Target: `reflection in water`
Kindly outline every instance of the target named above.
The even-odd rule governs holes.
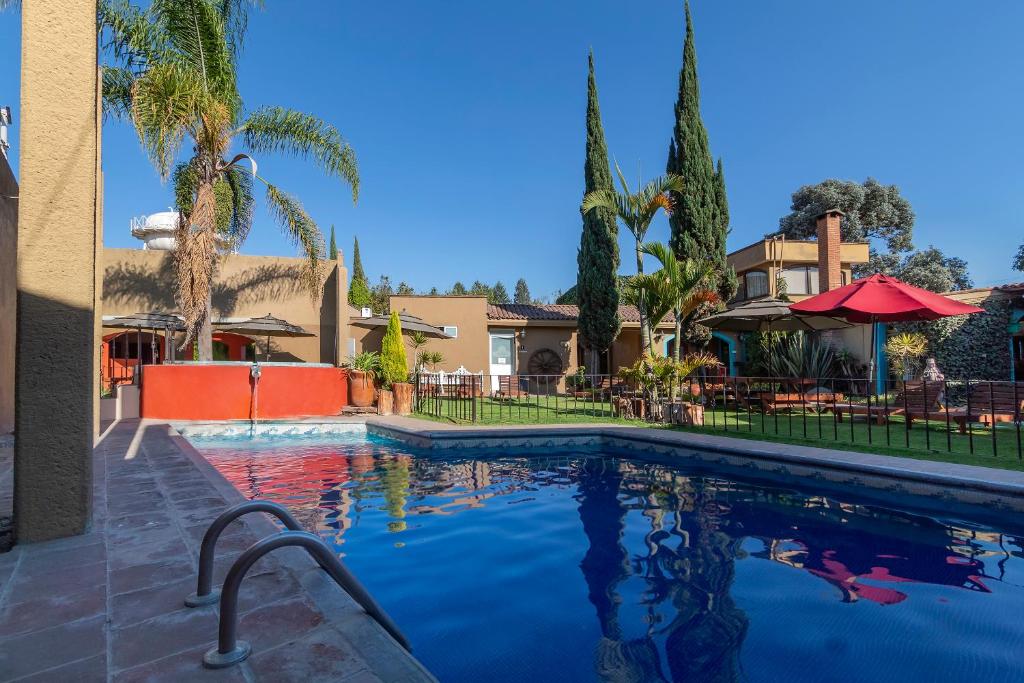
[[[307,527],[318,532],[360,568],[370,587],[409,633],[419,654],[442,680],[475,680],[467,671],[501,652],[529,649],[531,657],[511,659],[508,672],[496,666],[489,680],[546,680],[557,671],[561,679],[629,682],[776,680],[782,676],[782,661],[747,661],[744,653],[796,643],[820,627],[840,653],[855,646],[885,647],[881,634],[948,604],[947,617],[970,594],[984,596],[994,608],[993,585],[1001,585],[1002,601],[1023,599],[1006,574],[1023,561],[1019,539],[962,523],[953,524],[906,512],[729,480],[654,464],[582,454],[476,459],[413,453],[396,442],[335,436],[333,440],[196,440],[197,446],[226,477],[247,495],[286,503]],[[779,632],[762,591],[777,585],[778,610],[790,602],[837,621],[860,619],[826,634],[832,622],[803,627],[809,634]],[[485,623],[502,624],[500,639],[484,637],[469,614],[453,614],[468,591],[509,590]],[[451,585],[409,585],[389,599],[396,582],[375,585],[372,575],[400,562],[402,581],[414,584],[426,565],[453,578]],[[919,673],[935,655],[923,650],[920,658],[908,654],[902,673],[897,665],[859,677],[842,670],[830,678],[854,680],[902,680]],[[785,669],[788,680],[822,680],[809,651],[798,669]],[[1001,659],[986,661],[975,653],[967,669],[1000,674]],[[533,601],[534,625],[518,623],[513,610]],[[859,603],[887,607],[885,612],[833,613]],[[438,594],[433,611],[403,596]],[[501,551],[511,553],[514,566],[486,566]],[[458,662],[449,660],[453,641],[466,645]],[[541,585],[557,579],[559,590],[542,598]],[[944,674],[952,675],[959,660],[948,653]],[[586,602],[571,601],[581,576]],[[575,529],[567,524],[566,507],[579,514]],[[829,651],[820,666],[835,665],[838,655]],[[583,669],[576,668],[584,651],[594,653]],[[536,549],[542,541],[555,542],[545,554]],[[550,619],[551,636],[536,635]],[[393,554],[409,542],[406,555]],[[551,648],[557,638],[565,649]]]

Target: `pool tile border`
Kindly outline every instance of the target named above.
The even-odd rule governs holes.
[[[604,447],[627,452],[638,458],[677,461],[681,458],[740,471],[756,476],[783,477],[819,484],[823,482],[866,492],[914,496],[930,503],[929,507],[940,507],[952,503],[1004,512],[1024,512],[1024,472],[812,447],[790,445],[641,427],[598,425],[540,425],[533,427],[468,427],[444,425],[408,417],[369,417],[366,421],[369,432],[397,439],[416,447],[434,450],[496,449],[515,450],[545,449],[556,447]]]

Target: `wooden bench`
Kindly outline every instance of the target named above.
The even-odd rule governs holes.
[[[871,402],[870,408],[867,404],[837,403],[833,407],[837,420],[842,422],[844,414],[855,415],[865,415],[875,420],[877,424],[884,424],[890,416],[903,415],[909,428],[915,419],[925,419],[944,418],[947,412],[940,404],[944,383],[940,381],[911,381],[904,384],[904,390],[898,392],[892,401]]]
[[[971,386],[968,393],[968,406],[949,410],[950,417],[957,423],[960,433],[967,433],[967,423],[980,423],[990,428],[996,423],[1015,423],[1021,421],[1021,416],[1024,411],[1024,383],[1004,382],[983,382]]]
[[[832,409],[833,404],[844,401],[844,394],[837,392],[812,391],[806,393],[757,391],[749,393],[749,398],[745,395],[741,394],[738,399],[742,405],[770,414],[783,410],[790,410],[797,408],[815,412],[825,412]]]

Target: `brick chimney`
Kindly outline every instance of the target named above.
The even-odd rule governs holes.
[[[840,223],[842,218],[845,214],[839,209],[829,209],[817,217],[816,221],[818,248],[818,268],[820,293],[842,286],[841,261],[840,249],[841,239]]]

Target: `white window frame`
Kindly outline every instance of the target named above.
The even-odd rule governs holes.
[[[450,325],[445,325],[441,326],[442,331],[443,331],[453,339],[458,338],[458,326]]]

